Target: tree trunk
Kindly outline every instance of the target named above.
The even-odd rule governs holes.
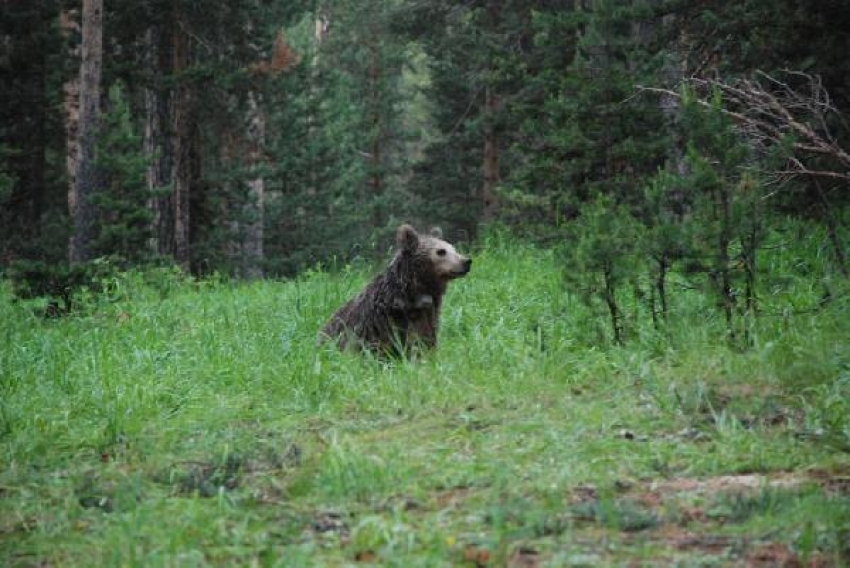
[[[679,97],[664,92],[660,98],[660,107],[665,120],[665,126],[671,135],[667,149],[667,158],[672,170],[684,178],[689,172],[684,150],[686,146],[681,130],[678,125],[680,120],[681,108]],[[661,72],[664,83],[672,89],[676,88],[684,78],[685,71],[682,53],[686,44],[685,31],[680,31],[675,42],[668,51],[665,57]],[[676,29],[679,23],[680,15],[669,14],[663,17],[661,25],[668,29]]]
[[[728,337],[732,342],[736,337],[734,326],[734,317],[735,299],[732,284],[729,248],[732,240],[731,231],[731,201],[730,190],[725,184],[726,176],[721,176],[723,181],[717,190],[719,201],[719,228],[717,237],[718,255],[717,265],[719,290],[726,323]]]
[[[184,78],[178,78],[179,82],[174,94],[173,121],[173,158],[172,169],[174,224],[174,261],[186,271],[190,269],[190,192],[192,177],[192,148],[191,91]],[[190,38],[179,30],[175,30],[173,40],[173,71],[177,76],[189,66]]]
[[[74,230],[70,245],[70,263],[80,263],[91,259],[93,254],[93,244],[96,234],[96,207],[94,199],[100,190],[95,155],[100,114],[100,87],[102,63],[102,0],[83,0],[82,21],[82,37],[80,75],[79,153],[76,180],[76,197],[73,210]]]
[[[78,72],[63,83],[65,117],[66,157],[66,173],[68,180],[68,206],[72,219],[76,208],[77,198],[76,179],[78,163],[79,146],[78,139],[79,135],[80,107],[80,76]],[[79,13],[75,10],[66,9],[60,13],[60,26],[64,40],[70,45],[66,55],[72,61],[78,61],[80,54],[80,45],[73,40],[80,32]]]
[[[605,300],[608,307],[611,321],[613,335],[613,339],[616,344],[621,345],[623,340],[622,333],[622,327],[620,311],[616,301],[616,296],[613,273],[613,269],[606,269],[604,273],[605,289]]]
[[[758,204],[758,199],[752,199],[750,225],[746,234],[742,235],[741,254],[745,276],[745,313],[747,317],[755,317],[758,313],[757,278],[758,266],[757,261],[758,249],[760,240],[759,236],[760,230],[761,214]]]
[[[381,227],[384,223],[384,216],[382,198],[384,190],[383,151],[384,135],[382,121],[381,94],[381,60],[378,46],[373,41],[370,45],[370,66],[368,70],[369,94],[371,139],[370,146],[370,159],[371,171],[369,179],[369,185],[373,210],[373,227]]]
[[[264,259],[263,246],[264,232],[263,228],[264,218],[264,194],[265,186],[263,177],[259,175],[248,182],[249,188],[248,200],[245,206],[245,216],[248,220],[245,227],[242,256],[242,275],[249,279],[263,278],[263,263]],[[265,117],[255,95],[251,93],[248,100],[249,104],[249,118],[247,138],[249,149],[248,161],[252,168],[257,168],[262,162],[262,149],[265,137]]]
[[[498,211],[499,205],[496,189],[500,181],[499,154],[498,139],[495,128],[491,123],[485,132],[483,152],[483,161],[482,214],[483,222],[493,221]],[[485,94],[484,113],[491,121],[498,105],[498,99],[488,87]]]
[[[819,181],[816,178],[813,182],[817,191],[823,220],[826,227],[828,237],[832,245],[835,258],[839,270],[843,276],[850,277],[850,270],[847,265],[845,252],[839,232],[839,225],[833,212],[833,208],[830,203]]]
[[[657,270],[655,286],[660,303],[660,308],[663,321],[667,322],[667,310],[666,283],[666,279],[669,268],[669,264],[667,258],[662,255],[658,258],[656,260],[658,266]]]
[[[151,26],[146,33],[147,65],[151,83],[145,87],[145,122],[144,141],[145,153],[149,160],[146,175],[146,184],[149,192],[161,191],[171,184],[172,166],[172,140],[170,132],[171,91],[163,86],[160,77],[171,75],[173,60],[170,53],[171,43],[170,30],[157,23]],[[173,194],[150,195],[147,205],[152,213],[150,249],[156,254],[163,257],[174,257],[174,231]]]

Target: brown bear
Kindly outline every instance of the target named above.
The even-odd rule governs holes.
[[[464,276],[470,271],[472,260],[458,253],[452,245],[442,239],[438,228],[429,235],[419,235],[411,225],[403,224],[397,230],[397,252],[386,270],[374,278],[361,293],[340,308],[320,332],[319,343],[334,338],[341,348],[356,347],[369,349],[379,354],[392,354],[407,355],[416,344],[430,349],[436,346],[442,302],[449,281]]]

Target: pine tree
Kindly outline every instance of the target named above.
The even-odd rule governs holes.
[[[148,245],[151,237],[151,212],[147,205],[150,195],[145,178],[148,166],[148,159],[143,153],[143,141],[134,122],[124,88],[116,82],[108,91],[108,108],[103,115],[96,148],[96,166],[104,187],[94,198],[97,214],[96,230],[92,242],[91,249],[94,257],[104,256],[112,257],[125,266],[136,266],[152,260],[152,252]]]
[[[742,263],[748,278],[747,285],[746,307],[755,308],[755,292],[756,256],[762,240],[761,215],[756,204],[764,197],[758,193],[761,186],[753,179],[751,151],[734,129],[730,119],[723,111],[723,100],[717,92],[710,109],[696,103],[691,95],[686,92],[684,98],[682,124],[687,142],[686,155],[690,172],[683,180],[699,222],[695,226],[695,249],[700,256],[691,263],[691,267],[705,272],[724,318],[728,338],[734,341],[738,338],[737,314],[740,292],[739,278],[742,271],[737,266]]]
[[[292,275],[302,269],[337,258],[346,259],[364,251],[352,249],[354,243],[367,243],[372,235],[372,203],[368,196],[368,164],[363,155],[363,109],[352,92],[351,78],[335,59],[334,48],[345,49],[344,42],[329,46],[330,20],[321,12],[307,13],[297,24],[287,29],[287,36],[302,62],[290,72],[274,76],[264,93],[268,101],[279,101],[269,106],[266,149],[270,157],[266,188],[265,245],[268,259],[267,266],[272,273]]]
[[[60,208],[65,206],[62,175],[65,166],[51,161],[54,155],[63,155],[64,138],[56,127],[59,92],[54,90],[62,80],[62,68],[56,55],[61,49],[62,39],[54,20],[58,15],[58,4],[53,1],[37,2],[4,2],[0,19],[0,94],[0,144],[6,191],[0,201],[0,269],[19,257],[57,261],[67,256],[66,232]]]
[[[601,194],[582,206],[579,217],[569,228],[565,245],[562,249],[565,277],[571,289],[577,291],[586,304],[592,308],[602,302],[607,310],[614,342],[621,345],[626,339],[625,323],[627,319],[621,298],[624,286],[630,282],[638,271],[640,262],[638,245],[641,233],[640,226],[627,208],[616,204],[611,196]]]
[[[545,62],[542,69],[531,76],[529,89],[539,94],[540,104],[526,109],[519,142],[515,148],[517,165],[505,183],[515,211],[514,222],[526,224],[529,219],[536,219],[544,236],[557,239],[559,225],[577,215],[583,204],[601,195],[611,195],[615,203],[627,204],[636,212],[642,205],[644,183],[664,162],[667,144],[661,112],[656,102],[637,95],[636,86],[657,73],[656,64],[647,55],[655,38],[645,27],[654,14],[641,2],[599,2],[577,3],[573,10],[550,10],[537,13],[534,22],[537,57]]]
[[[648,180],[644,189],[643,203],[640,213],[641,222],[645,228],[642,241],[642,252],[649,262],[650,286],[649,294],[651,315],[657,329],[662,321],[666,322],[669,312],[668,278],[678,263],[692,256],[694,211],[684,189],[685,183],[677,169],[678,162],[659,170],[656,175]]]
[[[416,167],[411,186],[430,210],[467,235],[475,236],[479,222],[487,223],[500,217],[504,210],[503,186],[505,174],[515,167],[515,156],[511,151],[523,110],[535,106],[536,95],[526,82],[538,63],[533,47],[532,19],[536,9],[544,9],[564,2],[501,2],[479,1],[460,4],[438,0],[426,2],[416,2],[401,20],[399,27],[414,41],[420,45],[427,56],[430,84],[427,91],[437,135]]]

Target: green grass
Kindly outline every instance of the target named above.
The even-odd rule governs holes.
[[[105,297],[87,299],[78,315],[44,320],[34,302],[14,302],[4,289],[0,306],[0,566],[348,566],[368,563],[386,566],[723,566],[782,565],[781,559],[838,567],[850,559],[850,362],[848,300],[840,296],[818,312],[799,309],[818,301],[819,288],[802,278],[766,293],[765,316],[752,326],[753,348],[729,349],[710,299],[693,290],[678,289],[672,301],[673,316],[666,333],[655,333],[643,323],[625,348],[608,345],[605,315],[591,311],[565,290],[554,253],[494,240],[477,253],[473,273],[452,285],[445,303],[439,350],[419,361],[387,361],[315,347],[316,332],[333,310],[363,285],[370,271],[312,272],[292,282],[186,282],[161,272],[149,283],[138,273],[115,279]],[[796,261],[792,257],[774,259],[780,269]]]

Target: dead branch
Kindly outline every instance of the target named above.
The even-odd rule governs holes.
[[[839,144],[829,127],[830,123],[841,119],[819,77],[795,71],[784,71],[787,81],[758,70],[752,78],[744,78],[732,83],[716,79],[689,78],[684,81],[697,93],[696,103],[709,108],[712,93],[720,91],[724,102],[722,112],[731,117],[739,129],[756,149],[765,151],[790,139],[793,154],[787,158],[785,169],[775,171],[770,173],[785,179],[789,177],[824,177],[850,181],[850,153]],[[815,157],[826,158],[836,164],[834,169],[813,168],[805,164]],[[681,98],[681,93],[671,89],[639,86],[637,90]],[[791,86],[790,80],[801,86]]]

